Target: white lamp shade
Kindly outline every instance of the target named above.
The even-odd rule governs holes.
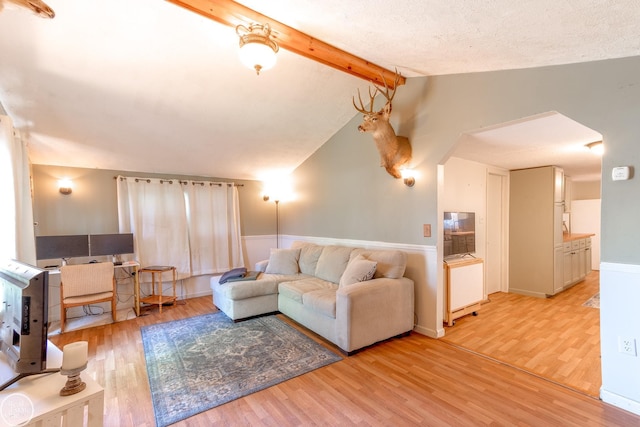
[[[276,62],[276,54],[273,49],[268,46],[267,45],[255,42],[251,42],[243,45],[239,51],[239,56],[242,63],[250,69],[256,69],[256,65],[261,70],[267,70],[273,67]]]

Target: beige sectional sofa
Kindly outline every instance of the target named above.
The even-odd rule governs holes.
[[[349,353],[388,338],[410,332],[414,325],[414,282],[404,276],[407,254],[398,250],[372,250],[334,245],[320,245],[304,242],[294,242],[290,249],[272,249],[269,260],[258,263],[256,269],[262,271],[257,280],[229,282],[220,285],[214,277],[211,282],[214,304],[232,319],[237,320],[278,311],[335,344],[345,352]]]

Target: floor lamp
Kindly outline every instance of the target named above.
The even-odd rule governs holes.
[[[279,248],[279,200],[275,200],[276,210],[276,248]]]
[[[276,207],[276,248],[279,248],[279,200],[275,200],[274,202]],[[264,195],[263,198],[264,201],[269,201],[270,197],[268,195]]]

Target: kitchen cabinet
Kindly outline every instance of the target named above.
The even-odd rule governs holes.
[[[591,235],[573,234],[564,236],[563,253],[563,290],[585,279],[586,275],[591,272]]]
[[[591,249],[592,251],[591,245],[592,243],[591,238],[585,239],[585,241],[586,246],[584,254],[585,260],[585,273],[588,274],[592,271],[592,254]]]
[[[539,297],[552,296],[564,288],[564,253],[562,223],[562,216],[564,212],[564,174],[561,168],[553,166],[534,168],[510,171],[509,262],[509,288],[510,292]]]

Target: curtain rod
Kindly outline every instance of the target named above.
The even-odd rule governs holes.
[[[204,186],[207,182],[211,186],[215,185],[220,186],[226,184],[229,186],[244,187],[244,184],[231,183],[227,182],[198,181],[192,181],[191,180],[192,185],[198,185]],[[129,177],[135,180],[135,182],[143,182],[150,183],[152,179],[148,178]],[[165,182],[171,184],[173,183],[174,179],[169,179],[163,178],[159,180],[161,184]],[[191,181],[176,180],[178,182],[181,184],[187,184]],[[120,180],[125,180],[127,177],[121,177]],[[118,179],[118,176],[114,176],[113,179]]]

